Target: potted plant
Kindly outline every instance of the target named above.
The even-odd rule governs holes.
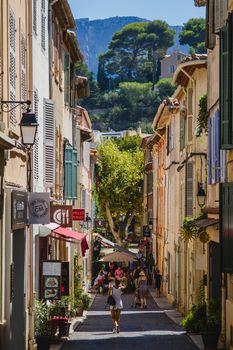
[[[76,317],[77,315],[79,317],[83,315],[84,308],[82,299],[78,299],[74,302],[74,306],[76,311]]]
[[[70,326],[69,317],[73,315],[70,309],[72,309],[72,299],[68,296],[62,296],[60,300],[58,300],[54,301],[52,305],[50,307],[50,318],[51,316],[50,322],[53,327],[55,331],[56,334],[58,330],[58,336],[61,337],[68,336],[69,334],[69,330]]]
[[[49,323],[50,313],[49,308],[45,301],[36,301],[35,308],[35,333],[37,345],[37,349],[40,350],[48,350],[50,349],[51,339],[51,328]]]
[[[83,295],[82,293],[82,298],[83,308],[84,310],[88,310],[90,303],[91,298],[90,298],[89,294],[85,293]]]
[[[207,306],[205,302],[193,306],[187,315],[182,321],[183,326],[188,332],[195,333],[200,333],[202,336],[204,345],[207,347],[215,348],[217,344],[220,330],[220,309],[218,304],[212,299]]]

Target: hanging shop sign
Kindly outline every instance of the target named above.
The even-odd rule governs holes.
[[[28,201],[27,192],[26,192],[14,190],[12,192],[12,230],[15,230],[24,228],[27,224],[27,203]]]
[[[105,228],[107,224],[106,220],[102,219],[95,218],[97,219],[94,220],[94,224],[95,228]]]
[[[44,261],[43,264],[43,271],[43,298],[47,300],[55,300],[60,299],[61,295],[61,270],[62,272],[61,265],[61,261]]]
[[[85,209],[80,208],[78,209],[73,209],[72,212],[72,217],[73,221],[84,221],[85,219]]]
[[[50,212],[51,222],[54,222],[63,227],[72,227],[72,215],[73,217],[72,210],[72,206],[60,205],[52,205],[50,208]]]
[[[45,192],[46,193],[42,193],[32,192],[33,193],[29,193],[29,223],[32,224],[49,224],[50,222],[50,200],[49,193]]]

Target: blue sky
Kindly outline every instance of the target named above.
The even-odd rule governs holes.
[[[68,0],[72,9],[75,18],[89,17],[91,19],[99,19],[117,16],[136,16],[150,20],[157,19],[161,19],[166,21],[171,25],[178,24],[182,24],[192,17],[204,17],[205,12],[205,8],[196,8],[194,5],[194,0]]]

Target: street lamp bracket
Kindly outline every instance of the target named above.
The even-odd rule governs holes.
[[[16,108],[20,105],[25,105],[27,106],[26,109],[28,112],[30,109],[31,102],[30,100],[22,101],[9,101],[1,100],[0,102],[0,106],[1,112],[9,113],[10,112]]]

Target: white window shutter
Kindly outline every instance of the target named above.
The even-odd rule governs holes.
[[[45,6],[46,0],[41,0],[41,46],[44,51],[46,50],[46,4]]]
[[[37,133],[34,146],[33,149],[33,176],[34,180],[38,180],[39,178],[39,142],[38,131]],[[38,104],[39,100],[38,97],[38,93],[37,89],[35,89],[34,94],[34,112],[37,120],[38,122]]]
[[[21,38],[21,96],[22,100],[26,101],[27,97],[27,87],[26,70],[26,37],[24,33],[22,33]],[[24,108],[26,108],[25,106]]]
[[[53,187],[54,186],[55,178],[55,124],[54,101],[49,99],[44,99],[44,168],[45,186],[49,187]]]
[[[9,87],[10,99],[11,101],[16,100],[16,24],[15,17],[14,13],[10,7],[9,12],[9,65],[10,63],[9,70]],[[14,109],[10,112],[10,116],[9,125],[12,130],[16,130],[17,123],[16,114],[16,110]],[[13,103],[10,107],[14,107]]]
[[[36,36],[37,34],[37,29],[38,31],[37,24],[37,10],[38,0],[33,0],[33,31]]]

